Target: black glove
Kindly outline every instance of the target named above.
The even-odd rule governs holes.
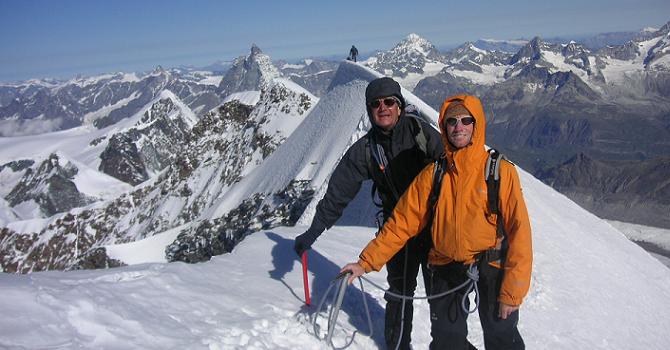
[[[304,233],[296,237],[294,244],[294,249],[298,256],[302,257],[303,252],[311,248],[312,245],[321,233],[311,228]]]

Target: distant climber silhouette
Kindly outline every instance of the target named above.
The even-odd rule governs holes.
[[[352,46],[350,50],[348,60],[350,60],[356,62],[357,62],[358,49],[353,45]]]

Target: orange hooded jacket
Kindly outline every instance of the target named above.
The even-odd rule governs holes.
[[[432,231],[433,247],[429,254],[429,264],[434,265],[443,265],[454,261],[466,263],[474,263],[475,255],[496,246],[496,216],[487,209],[487,187],[485,181],[485,167],[488,154],[485,148],[485,134],[486,122],[482,104],[476,96],[459,95],[446,99],[441,109],[439,122],[445,147],[447,163],[434,216]],[[510,162],[500,162],[500,207],[509,241],[509,246],[504,267],[505,271],[498,301],[510,305],[520,305],[529,288],[532,264],[531,228],[516,169]],[[371,241],[361,253],[359,263],[366,272],[379,271],[384,264],[405,245],[406,241],[419,233],[429,220],[429,197],[433,181],[434,163],[423,169],[400,199],[391,216],[375,239]],[[471,143],[460,149],[453,148],[447,140],[443,122],[447,108],[454,100],[460,100],[475,119],[475,123]]]

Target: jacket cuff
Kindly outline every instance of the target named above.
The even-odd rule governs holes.
[[[501,294],[498,298],[498,301],[504,303],[508,305],[516,306],[520,306],[522,303],[524,301],[520,298],[505,294]]]
[[[368,273],[374,270],[372,266],[363,260],[359,258],[358,263],[363,268],[366,273]]]

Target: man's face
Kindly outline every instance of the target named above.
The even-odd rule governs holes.
[[[474,119],[465,108],[455,108],[454,111],[447,111],[444,121],[447,138],[451,145],[458,149],[462,148],[468,145],[471,141],[474,128]]]
[[[386,131],[390,130],[395,126],[399,119],[400,113],[400,104],[396,97],[391,96],[378,99],[369,104],[372,112],[373,121],[377,126]]]

